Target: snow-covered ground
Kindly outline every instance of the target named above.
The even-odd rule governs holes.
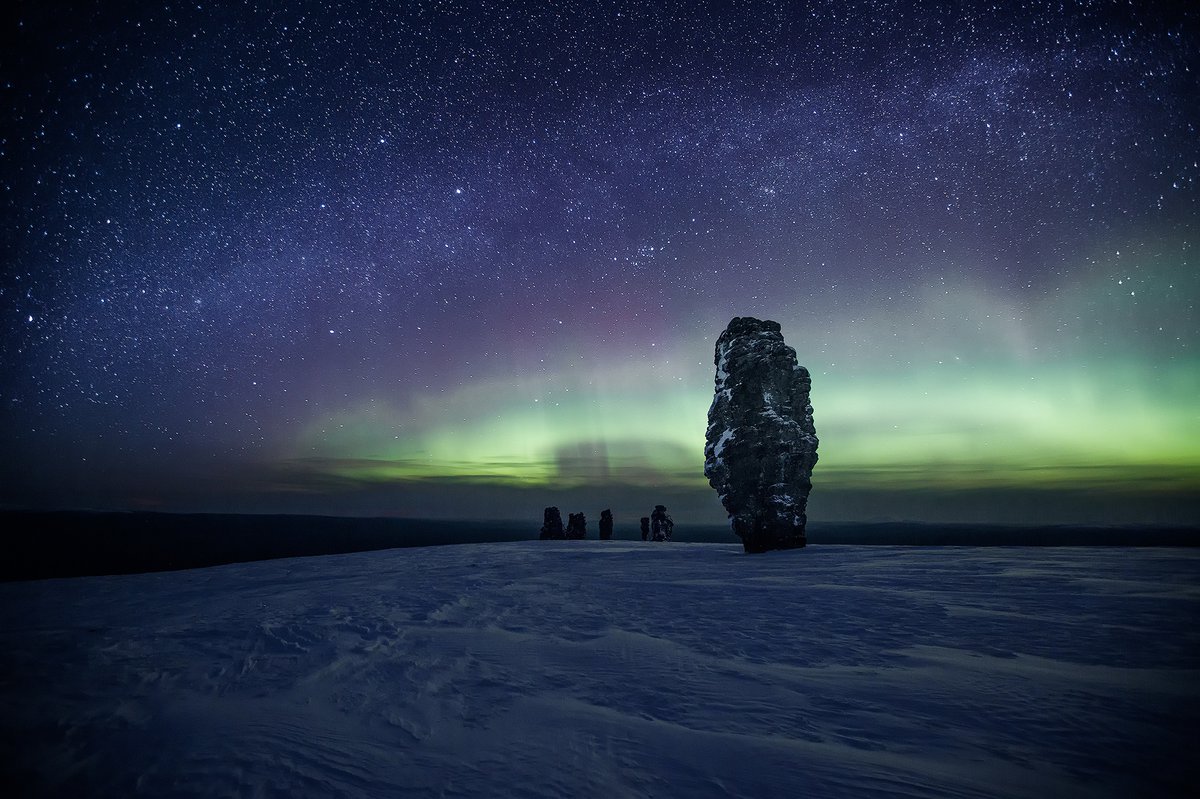
[[[1195,749],[1200,710],[1200,552],[1175,549],[812,547],[749,557],[736,545],[591,542],[489,544],[398,550],[233,565],[183,572],[0,585],[0,740],[5,780],[38,796],[679,796],[1121,797],[1186,795],[1200,784]]]

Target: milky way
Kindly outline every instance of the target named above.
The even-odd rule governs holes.
[[[4,24],[3,271],[0,287],[0,441],[6,453],[0,499],[6,505],[536,517],[545,503],[603,503],[630,517],[663,496],[688,519],[718,523],[724,515],[701,474],[714,339],[735,314],[775,319],[810,371],[821,452],[809,513],[813,519],[896,517],[927,519],[1189,521],[1200,484],[1197,235],[1200,15],[1165,4],[966,4],[953,12],[888,3],[436,3],[291,5],[117,4],[27,7]]]

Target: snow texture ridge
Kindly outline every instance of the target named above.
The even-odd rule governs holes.
[[[0,584],[0,753],[8,796],[637,797],[1184,797],[1200,780],[1192,751],[1200,704],[1200,554],[1193,550],[1104,548],[1001,549],[816,546],[767,558],[744,557],[738,545],[554,541],[409,549],[231,565],[183,572]]]

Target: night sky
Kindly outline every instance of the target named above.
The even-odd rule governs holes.
[[[1179,4],[1085,2],[972,4],[704,2],[102,3],[41,3],[6,12],[0,58],[4,110],[0,157],[3,268],[0,278],[0,504],[11,507],[236,511],[534,519],[548,503],[589,513],[612,506],[620,526],[665,501],[679,523],[721,523],[725,514],[701,473],[714,341],[733,315],[775,319],[811,374],[819,451],[809,518],[1081,522],[1194,522],[1200,512],[1200,345],[1197,184],[1200,179],[1200,14]]]

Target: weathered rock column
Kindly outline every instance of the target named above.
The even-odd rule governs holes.
[[[563,525],[559,508],[553,506],[544,508],[544,522],[540,532],[540,540],[559,540],[565,538],[564,534]]]
[[[784,343],[779,323],[740,316],[732,320],[715,344],[715,396],[709,410],[705,452],[705,473],[729,515],[733,531],[741,537],[746,553],[805,546],[806,508],[818,446],[809,399],[811,379],[808,370],[798,365],[795,350]]]
[[[606,509],[601,512],[599,524],[599,536],[600,540],[612,540],[614,521],[611,509]]]
[[[577,540],[581,540],[586,538],[586,518],[583,512],[569,514],[568,523],[565,535],[566,539]]]
[[[656,505],[651,517],[651,533],[653,541],[670,541],[673,530],[673,520],[666,511],[666,507],[662,505]]]

